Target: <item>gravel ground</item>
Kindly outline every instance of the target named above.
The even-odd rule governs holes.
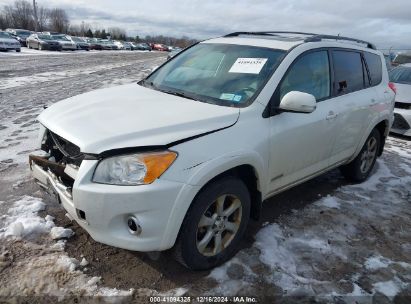
[[[261,221],[251,223],[243,244],[243,248],[235,258],[211,272],[190,272],[174,261],[168,252],[157,254],[136,253],[96,243],[75,223],[68,220],[54,198],[40,190],[30,176],[27,164],[27,155],[34,150],[38,126],[35,119],[43,107],[65,98],[103,87],[134,82],[142,78],[154,67],[165,61],[165,54],[155,52],[123,52],[43,53],[32,51],[21,54],[0,54],[0,228],[0,301],[25,301],[28,296],[33,303],[51,300],[126,301],[149,302],[149,295],[230,296],[255,296],[261,302],[293,303],[297,302],[372,303],[411,303],[411,142],[403,138],[390,138],[384,153],[377,163],[374,174],[368,181],[360,185],[347,185],[337,169],[272,198],[265,204]],[[28,220],[37,225],[28,227]]]

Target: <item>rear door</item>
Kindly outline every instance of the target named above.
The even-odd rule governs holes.
[[[337,128],[336,137],[331,159],[331,164],[335,164],[349,158],[355,153],[358,143],[362,136],[367,123],[371,118],[371,105],[378,102],[378,97],[375,89],[370,84],[366,65],[361,51],[345,49],[333,49],[331,58],[333,66],[334,78],[333,88],[334,92],[335,108]]]

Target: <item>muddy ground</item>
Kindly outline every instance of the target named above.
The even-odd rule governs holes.
[[[9,211],[15,202],[26,196],[38,198],[48,206],[37,213],[39,217],[53,216],[55,225],[71,229],[75,234],[66,240],[64,249],[52,247],[57,243],[46,234],[17,238],[9,237],[1,239],[0,278],[0,296],[2,300],[18,299],[44,301],[46,295],[57,295],[60,300],[74,298],[78,301],[85,300],[80,296],[85,294],[93,299],[104,288],[127,291],[132,289],[131,294],[126,294],[126,301],[149,301],[148,295],[188,295],[193,296],[216,295],[238,295],[255,296],[260,302],[389,303],[411,303],[411,142],[405,138],[390,138],[386,150],[376,166],[373,177],[362,185],[349,185],[337,169],[272,198],[264,204],[262,220],[251,223],[239,254],[231,261],[211,272],[191,272],[175,262],[169,252],[145,254],[115,248],[95,242],[74,222],[70,222],[54,198],[40,190],[31,178],[26,161],[29,152],[35,150],[35,140],[38,123],[34,120],[43,107],[68,97],[103,87],[137,81],[165,60],[165,54],[154,52],[86,52],[73,54],[0,56],[0,227],[6,227]],[[81,261],[84,257],[89,264],[83,266],[76,264],[76,272],[67,269],[51,270],[59,256],[66,256]],[[101,277],[98,283],[100,290],[87,294],[72,277],[85,278]],[[31,266],[39,274],[28,283],[24,279]]]

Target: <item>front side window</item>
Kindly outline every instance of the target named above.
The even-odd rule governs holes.
[[[364,57],[367,63],[369,74],[370,72],[371,84],[373,86],[377,85],[381,82],[382,78],[382,64],[380,56],[368,52],[364,52]]]
[[[280,84],[280,99],[290,91],[298,91],[311,94],[318,100],[326,98],[330,96],[330,73],[328,55],[327,51],[317,51],[315,52],[311,52],[302,56],[295,61]]]
[[[362,63],[361,54],[357,52],[347,51],[339,51],[333,51],[333,58],[335,82],[335,86],[336,94],[343,94],[352,92],[363,89],[365,84],[364,83],[363,65]]]
[[[241,107],[250,104],[264,86],[285,54],[285,51],[267,48],[241,45],[201,43],[186,50],[160,68],[139,84],[168,93],[194,99],[199,101],[227,106]]]

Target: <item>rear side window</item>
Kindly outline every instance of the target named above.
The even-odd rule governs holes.
[[[279,88],[280,90],[280,99],[290,91],[298,91],[313,94],[317,101],[326,98],[330,96],[330,71],[327,51],[317,51],[315,52],[311,52],[304,55],[296,60],[282,81]]]
[[[382,64],[380,56],[368,52],[364,52],[364,55],[367,65],[371,80],[371,86],[374,86],[379,84],[382,80]]]
[[[364,81],[363,66],[361,56],[359,52],[336,50],[332,52],[333,63],[334,65],[335,80],[335,84],[334,88],[337,94],[344,94],[360,90],[364,88]]]

